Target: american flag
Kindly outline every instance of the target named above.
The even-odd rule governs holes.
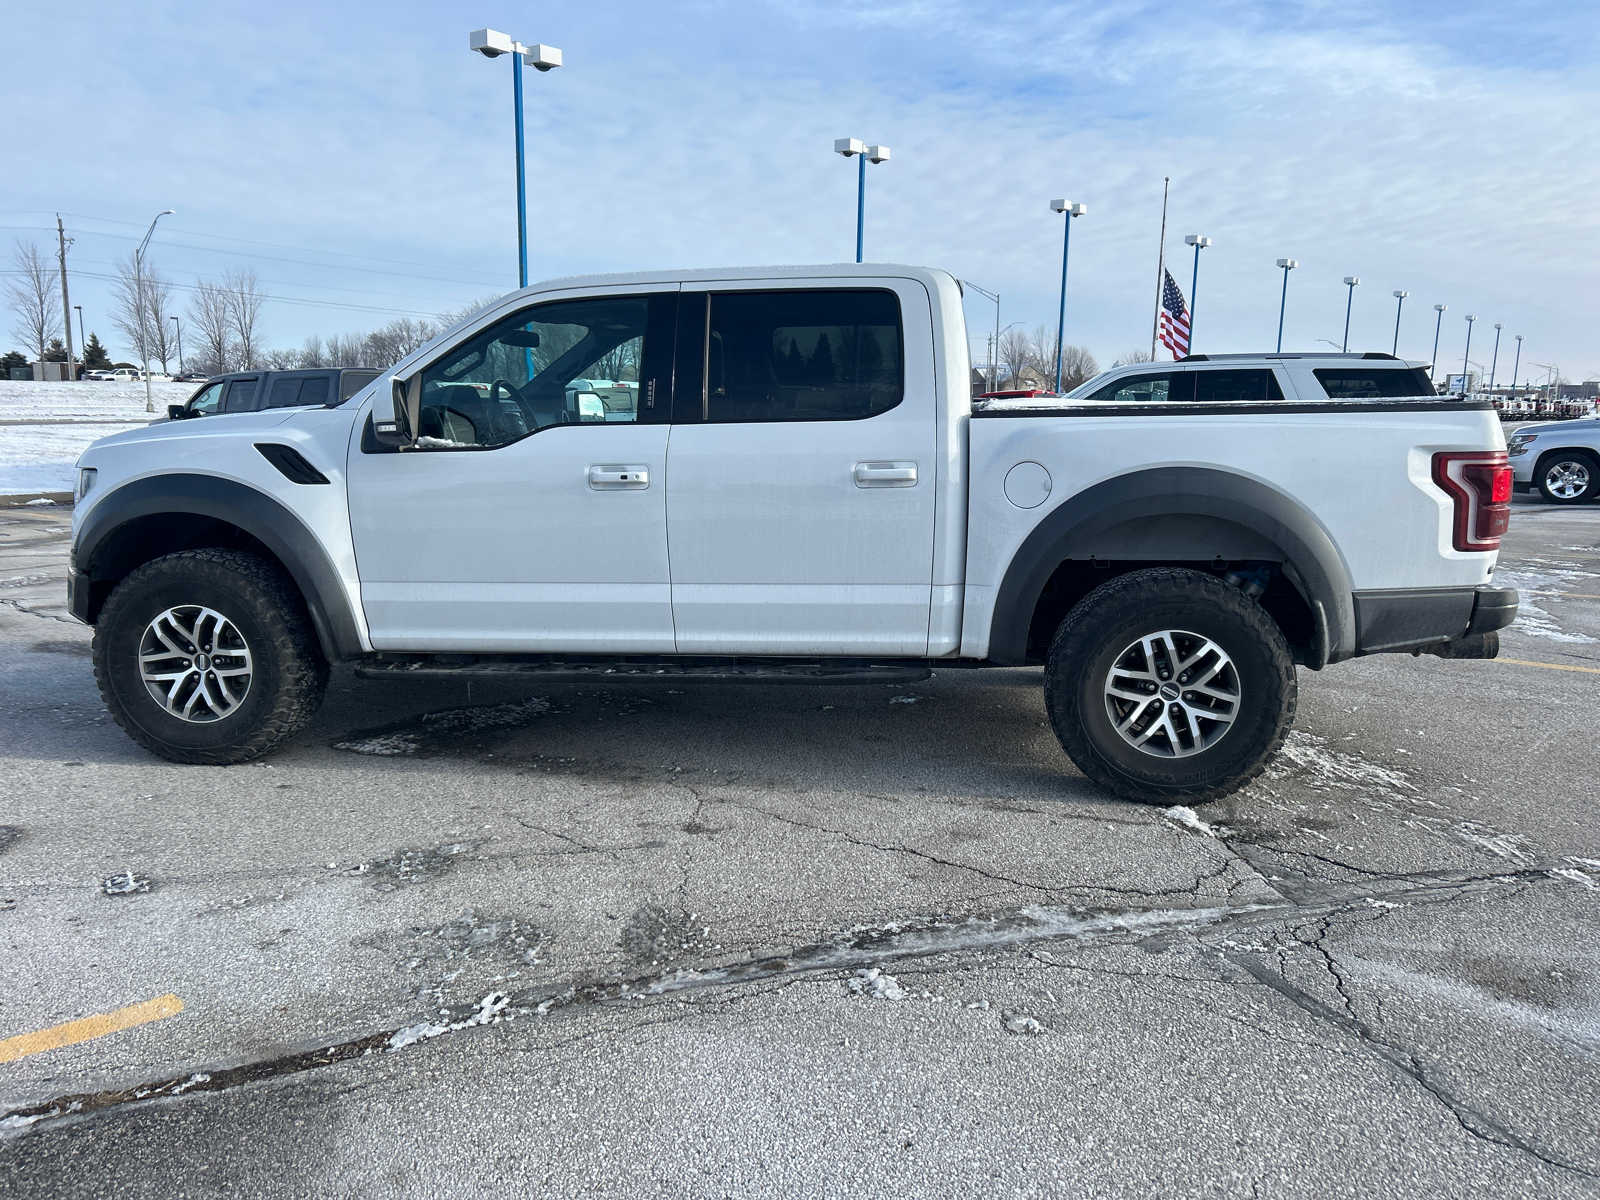
[[[1190,324],[1189,311],[1182,293],[1168,269],[1165,273],[1160,321],[1159,339],[1172,353],[1175,359],[1184,357],[1189,353],[1190,337]]]

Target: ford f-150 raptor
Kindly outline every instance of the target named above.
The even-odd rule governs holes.
[[[1164,802],[1222,796],[1255,776],[1280,745],[1296,712],[1297,666],[1313,669],[1381,651],[1492,658],[1518,597],[1491,584],[1512,486],[1500,424],[1486,405],[1438,400],[1419,365],[1380,355],[1205,356],[1114,369],[1066,396],[973,401],[960,283],[938,269],[854,265],[594,276],[551,281],[510,294],[411,354],[350,397],[167,421],[99,440],[81,458],[70,589],[72,611],[95,627],[94,670],[110,713],[139,744],[178,763],[242,763],[300,730],[320,701],[332,663],[353,662],[359,675],[539,680],[907,682],[934,670],[1042,664],[1046,707],[1062,747],[1085,774],[1121,797]]]

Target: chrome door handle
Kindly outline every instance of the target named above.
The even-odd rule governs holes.
[[[601,464],[589,466],[587,473],[590,488],[594,490],[636,490],[647,489],[649,485],[649,468],[644,464]]]
[[[916,486],[918,479],[917,463],[911,462],[863,462],[855,464],[854,477],[856,486],[863,488],[903,488]]]

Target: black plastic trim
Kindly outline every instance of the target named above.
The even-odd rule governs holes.
[[[209,517],[235,526],[261,542],[283,565],[302,592],[325,655],[332,661],[346,661],[364,654],[350,601],[329,557],[301,520],[274,498],[243,484],[213,476],[190,473],[171,473],[128,482],[107,494],[91,510],[73,545],[73,570],[82,573],[70,590],[74,614],[88,622],[90,582],[111,578],[96,571],[103,559],[102,552],[114,546],[116,531],[138,518],[171,514],[190,514]]]
[[[1467,630],[1467,635],[1477,635],[1492,632],[1507,627],[1516,619],[1520,601],[1519,592],[1513,588],[1478,588],[1476,594],[1476,600]]]
[[[1158,402],[1142,405],[1061,406],[995,409],[974,407],[971,416],[976,419],[1056,417],[1096,417],[1200,415],[1226,415],[1244,413],[1306,414],[1319,413],[1352,414],[1378,412],[1490,411],[1493,406],[1487,402],[1468,403],[1436,400],[1343,402],[1332,400],[1312,403],[1292,402],[1243,402],[1210,405]]]
[[[1212,468],[1168,467],[1142,470],[1108,480],[1077,494],[1046,515],[1015,553],[997,590],[989,640],[989,660],[1015,666],[1026,662],[1028,636],[1034,610],[1048,580],[1063,561],[1093,557],[1146,559],[1164,524],[1183,529],[1187,547],[1181,554],[1169,543],[1159,555],[1179,561],[1258,559],[1269,549],[1309,604],[1321,603],[1326,623],[1325,644],[1311,649],[1320,661],[1335,662],[1353,656],[1357,645],[1351,583],[1336,545],[1314,517],[1290,498],[1257,481]],[[1101,553],[1095,548],[1114,544],[1131,531],[1138,531],[1138,553]]]
[[[296,484],[309,485],[328,485],[330,480],[292,447],[276,443],[256,443],[255,448],[282,474]]]
[[[1391,589],[1362,591],[1354,594],[1357,628],[1358,654],[1368,654],[1408,650],[1420,646],[1459,639],[1467,634],[1477,597],[1475,590],[1470,588]]]

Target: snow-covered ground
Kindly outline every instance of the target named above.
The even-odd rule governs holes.
[[[151,395],[158,412],[146,413],[143,383],[49,383],[0,380],[0,495],[47,491],[71,491],[75,484],[74,462],[84,449],[95,440],[165,415],[166,404],[183,402],[199,388],[197,384],[151,383]]]

